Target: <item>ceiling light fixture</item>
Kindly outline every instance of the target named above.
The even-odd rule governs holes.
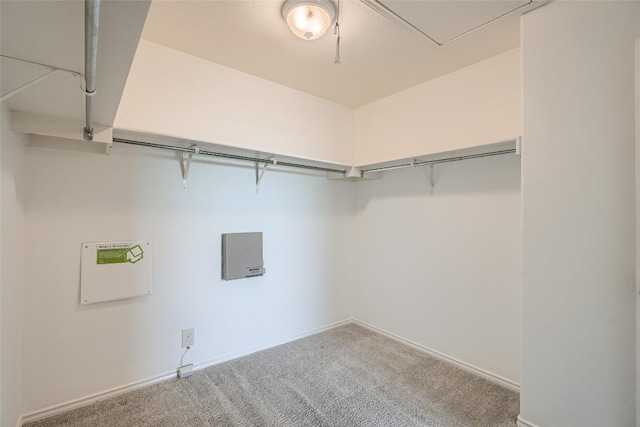
[[[297,37],[308,40],[313,40],[322,36],[330,26],[335,17],[335,9],[332,3],[328,0],[286,0],[282,8],[282,15],[292,31]]]

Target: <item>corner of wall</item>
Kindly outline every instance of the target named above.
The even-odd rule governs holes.
[[[0,409],[2,426],[12,426],[20,423],[22,404],[22,332],[24,237],[24,212],[23,207],[25,194],[24,179],[24,168],[26,148],[20,139],[10,131],[10,113],[6,104],[2,103],[2,115],[0,147],[0,313],[0,362],[2,374],[0,378]]]
[[[522,387],[521,416],[539,425],[632,426],[636,419],[636,366],[637,314],[635,284],[637,272],[636,240],[637,232],[637,170],[636,166],[637,126],[634,116],[634,87],[637,83],[637,71],[634,79],[634,46],[640,30],[640,2],[552,2],[523,17],[522,29],[525,147],[523,158],[523,251],[524,255]]]

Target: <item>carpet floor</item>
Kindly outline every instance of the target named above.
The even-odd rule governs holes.
[[[350,324],[198,371],[187,379],[166,381],[28,424],[29,427],[74,426],[110,427],[131,426],[323,426],[330,427],[350,426],[514,427],[519,408],[519,394],[434,358],[401,343],[357,325]]]

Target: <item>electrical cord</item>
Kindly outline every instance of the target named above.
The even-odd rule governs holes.
[[[187,346],[185,351],[182,355],[180,361],[180,366],[184,366],[183,361],[184,356],[186,355],[190,348],[190,346]]]

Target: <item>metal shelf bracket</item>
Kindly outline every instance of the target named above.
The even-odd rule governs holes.
[[[425,170],[425,174],[427,175],[427,179],[429,184],[430,195],[434,195],[434,188],[436,183],[435,176],[435,165],[431,164],[428,170]]]
[[[199,154],[199,149],[197,145],[193,145],[188,148],[193,149],[193,152],[181,152],[180,162],[182,177],[182,188],[185,189],[187,188],[187,183],[188,175],[191,164],[192,158],[194,154]]]
[[[428,169],[423,168],[422,170],[423,170],[427,179],[427,182],[429,186],[429,194],[432,195],[434,194],[434,188],[436,183],[435,174],[435,166],[434,164],[430,164]],[[413,163],[414,167],[419,165],[416,164],[416,160],[415,159]]]
[[[260,167],[260,163],[259,162],[255,162],[256,179],[256,194],[260,193],[259,192],[259,188],[267,168],[270,164],[275,165],[277,164],[277,160],[273,157],[269,157],[268,159],[269,161],[264,163],[264,164],[261,169]]]

